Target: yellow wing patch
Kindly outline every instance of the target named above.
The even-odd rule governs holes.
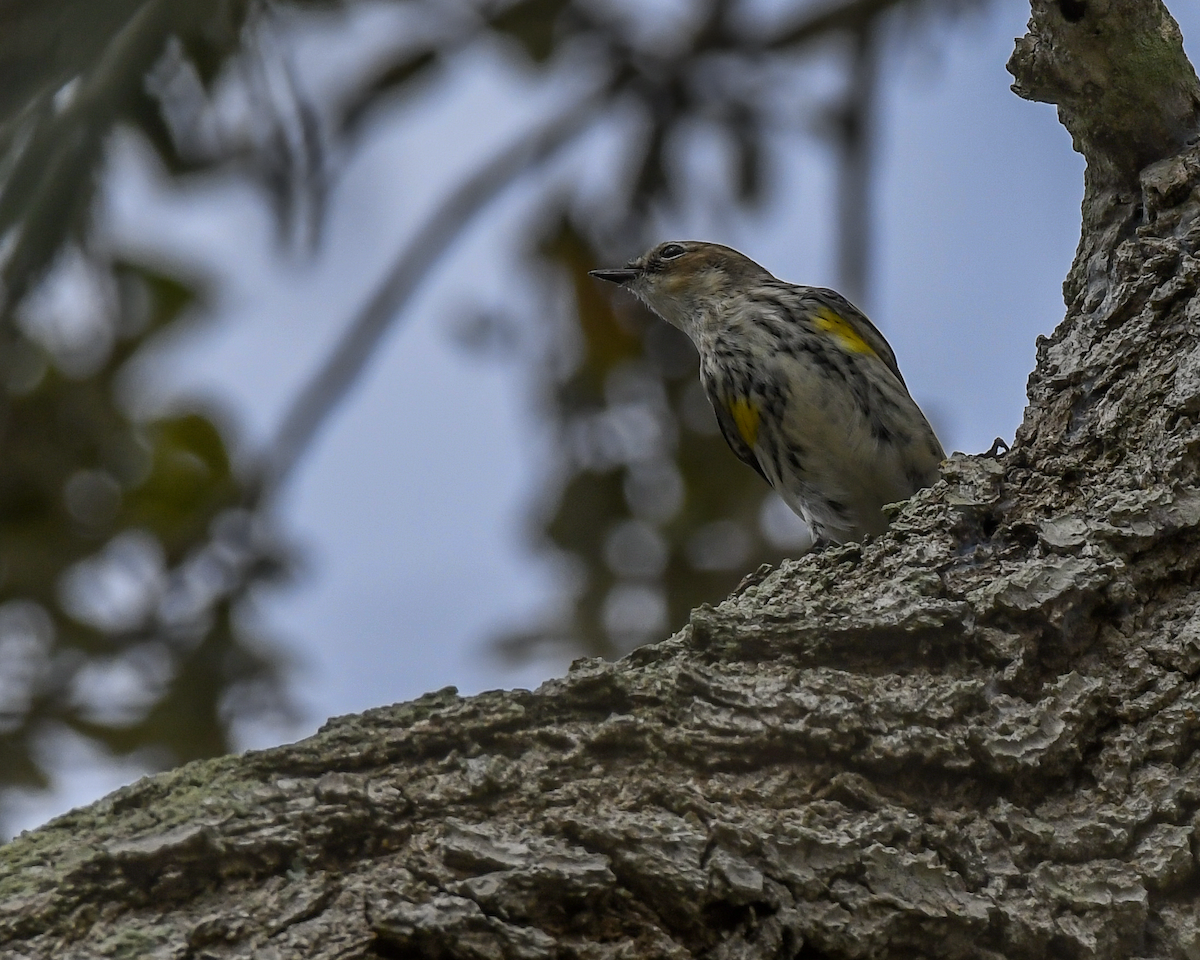
[[[817,328],[830,334],[840,342],[846,349],[856,353],[866,353],[877,356],[874,350],[870,345],[847,320],[827,307],[820,307],[813,322]]]
[[[733,419],[740,437],[750,448],[754,448],[760,421],[760,409],[750,401],[744,398],[737,398],[729,401],[728,409]]]

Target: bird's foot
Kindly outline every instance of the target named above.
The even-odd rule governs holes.
[[[742,578],[738,585],[733,592],[732,596],[736,597],[740,596],[752,587],[756,586],[762,583],[773,570],[772,564],[767,563],[763,563],[756,570]]]

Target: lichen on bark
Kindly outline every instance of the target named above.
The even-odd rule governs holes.
[[[888,535],[786,563],[718,606],[698,609],[683,632],[615,663],[585,661],[539,689],[460,698],[451,691],[337,720],[299,744],[191,766],[138,783],[15,841],[0,852],[0,951],[6,957],[618,958],[1193,958],[1200,955],[1200,875],[1193,852],[1200,827],[1200,421],[1200,156],[1193,142],[1195,78],[1158,0],[1033,0],[1034,18],[1011,63],[1022,93],[1055,100],[1090,168],[1080,252],[1067,285],[1067,318],[1039,347],[1025,421],[1006,457],[951,457],[940,482],[897,509]],[[1136,148],[1103,132],[1122,125],[1121,104],[1159,103],[1168,118],[1147,119]],[[1075,96],[1071,72],[1121,96]],[[1124,49],[1153,53],[1154,70]]]

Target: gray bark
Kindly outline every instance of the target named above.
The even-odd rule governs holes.
[[[332,722],[313,738],[292,746],[197,764],[145,780],[15,841],[0,852],[0,954],[6,958],[92,957],[539,958],[887,958],[1200,957],[1200,875],[1194,851],[1200,826],[1200,484],[1200,152],[1195,145],[1200,89],[1169,16],[1157,0],[1033,0],[1034,17],[1010,64],[1021,95],[1053,101],[1089,164],[1080,254],[1066,284],[1068,315],[1052,337],[1040,342],[1026,419],[1007,457],[952,457],[940,482],[898,509],[889,535],[785,564],[715,608],[700,608],[680,634],[614,664],[588,660],[540,689],[459,698],[451,691]]]

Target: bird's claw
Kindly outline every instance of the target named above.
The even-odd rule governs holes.
[[[762,583],[771,572],[773,568],[771,564],[767,563],[763,563],[754,571],[742,578],[738,585],[733,592],[733,596],[740,596],[747,590]]]

